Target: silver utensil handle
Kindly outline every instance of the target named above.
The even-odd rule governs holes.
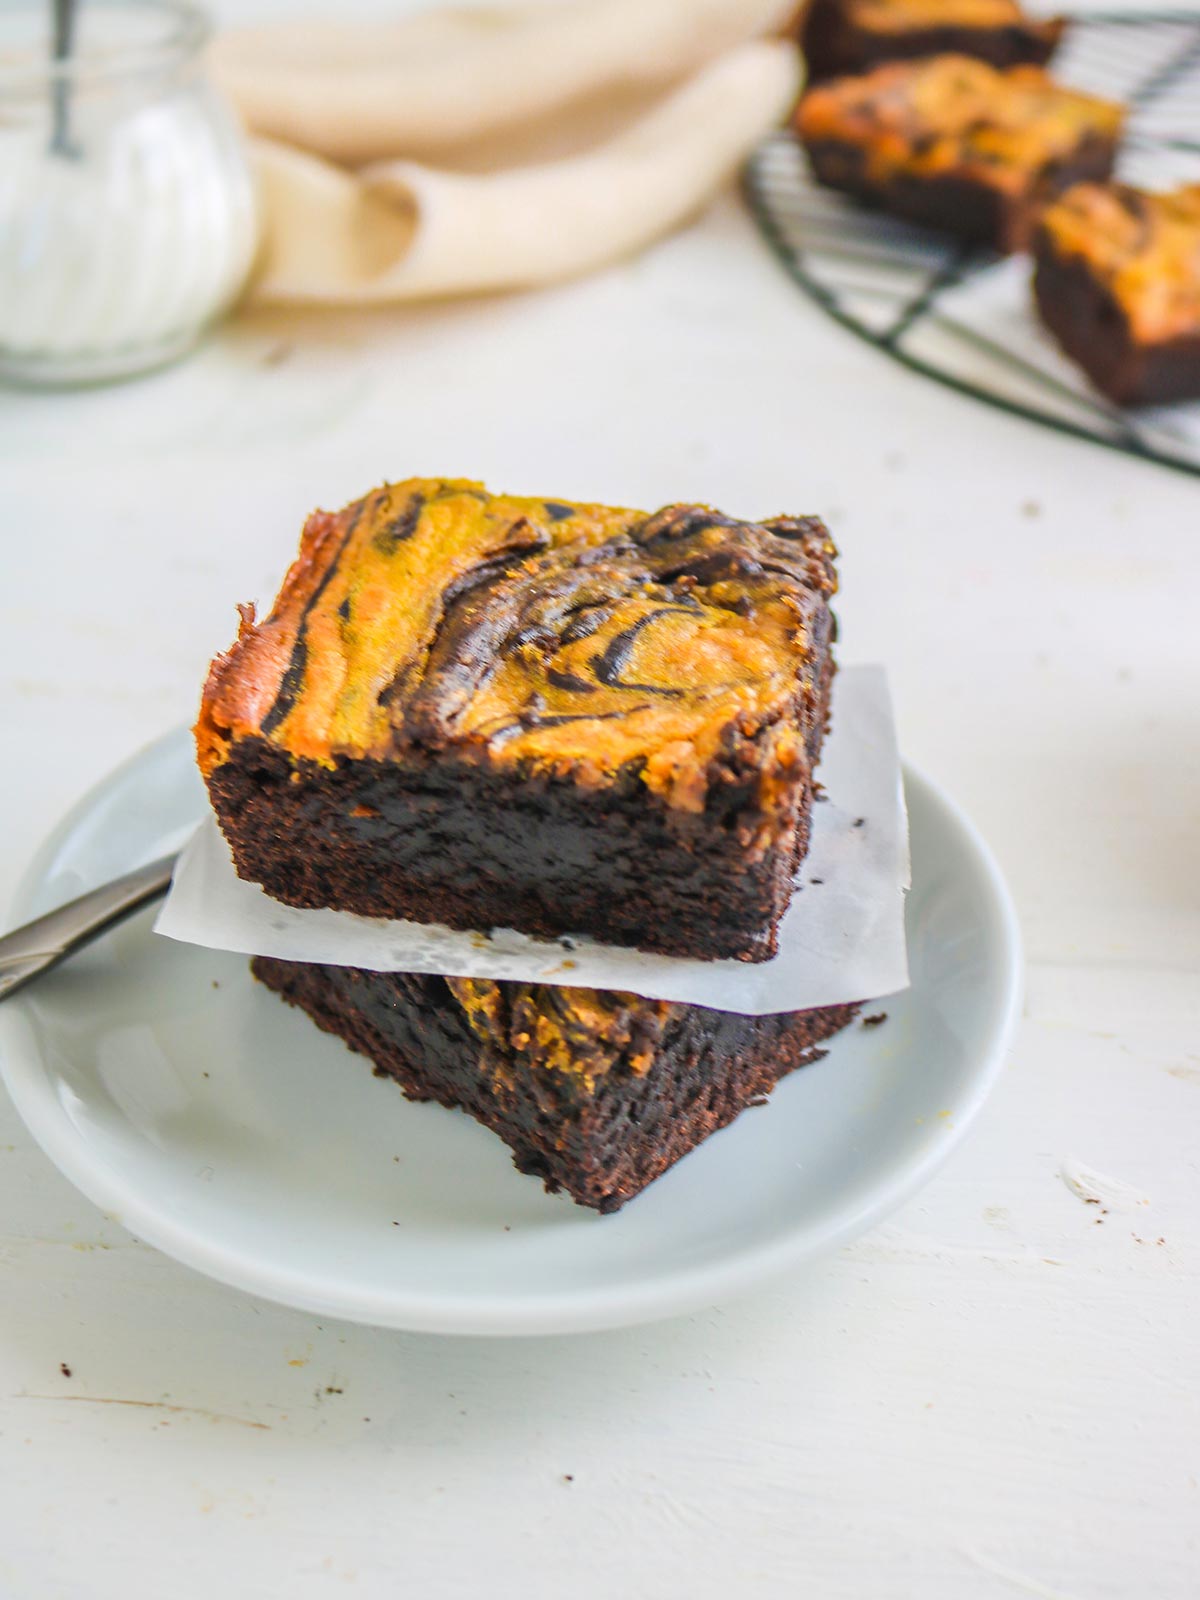
[[[178,857],[173,855],[155,861],[106,884],[0,937],[0,1002],[146,904],[163,895],[168,888]]]
[[[52,130],[50,148],[54,154],[69,157],[76,156],[69,130],[71,83],[64,71],[55,74],[52,87]],[[73,54],[77,0],[53,0],[53,21],[52,58],[56,66],[65,69]]]

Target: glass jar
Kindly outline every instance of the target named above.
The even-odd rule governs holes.
[[[77,384],[129,376],[179,357],[236,300],[252,267],[257,241],[257,205],[246,149],[234,115],[203,74],[202,53],[210,31],[204,14],[182,0],[81,0],[69,51],[53,35],[48,0],[14,0],[0,8],[0,376],[36,384]]]

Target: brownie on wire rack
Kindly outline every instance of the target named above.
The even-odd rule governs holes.
[[[863,72],[883,62],[951,53],[973,57],[1001,69],[1022,64],[1045,65],[1059,44],[1066,25],[1063,18],[1033,19],[1013,0],[813,0],[803,16],[800,38],[811,80]]]
[[[1039,209],[1074,181],[1109,177],[1126,114],[1119,104],[1061,87],[1038,67],[1021,66],[1002,71],[962,55],[945,55],[917,61],[888,63],[860,76],[836,78],[809,89],[798,107],[793,121],[818,181],[899,214],[1009,253],[1027,247]]]
[[[1200,185],[1194,184],[1166,193],[1154,193],[1119,183],[1074,186],[1043,213],[1034,238],[1034,290],[1038,313],[1067,354],[1082,367],[1096,387],[1120,405],[1135,405],[1200,397]]]

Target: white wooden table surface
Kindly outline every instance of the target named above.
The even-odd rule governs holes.
[[[498,1342],[407,1336],[318,1321],[208,1283],[110,1225],[52,1169],[0,1099],[0,1594],[7,1600],[370,1596],[812,1596],[816,1599],[1191,1600],[1200,1592],[1200,1139],[1200,622],[1200,491],[1194,481],[1046,434],[909,377],[825,321],[785,281],[730,198],[693,229],[633,264],[556,292],[398,315],[241,321],[178,370],[116,390],[65,396],[0,395],[0,771],[0,903],[50,823],[117,760],[193,711],[207,658],[231,636],[235,600],[271,596],[306,511],[343,502],[386,475],[465,473],[508,488],[653,506],[674,498],[709,500],[742,514],[820,510],[843,546],[842,657],[890,664],[905,749],[967,806],[995,847],[1016,894],[1029,950],[1028,1007],[1004,1080],[975,1132],[934,1183],[887,1224],[831,1259],[742,1301],[663,1325],[603,1336]]]

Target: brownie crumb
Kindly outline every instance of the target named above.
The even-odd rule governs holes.
[[[59,1364],[61,1373],[65,1378],[72,1378],[72,1369],[65,1361]]]
[[[824,879],[819,877],[811,877],[809,881],[811,885],[815,885],[819,886],[824,884]]]
[[[574,1481],[574,1475],[569,1473],[563,1475],[565,1482],[570,1483]]]
[[[866,819],[864,817],[860,817],[854,820],[853,827],[856,829],[862,828],[865,824]]]
[[[340,1396],[344,1392],[343,1388],[339,1386],[327,1385],[324,1390],[325,1394],[330,1395],[336,1394]]]
[[[888,1012],[880,1012],[863,1018],[861,1025],[864,1029],[868,1029],[877,1027],[883,1024],[888,1018]]]

